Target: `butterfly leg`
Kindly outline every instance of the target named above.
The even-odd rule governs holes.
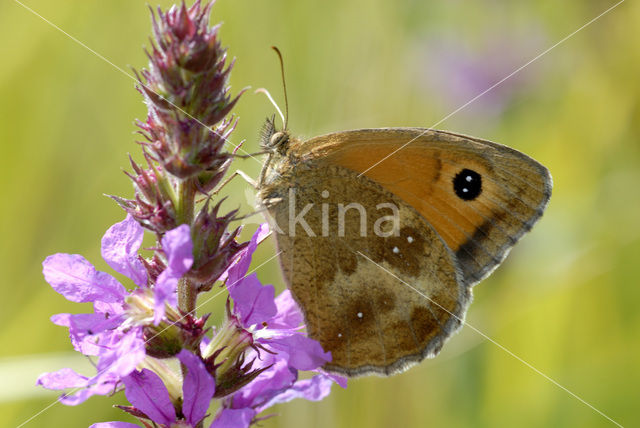
[[[251,177],[247,174],[241,170],[236,170],[227,178],[215,189],[211,192],[210,196],[216,195],[230,182],[236,177],[239,176],[242,178],[255,189],[258,189],[258,185],[256,181]]]

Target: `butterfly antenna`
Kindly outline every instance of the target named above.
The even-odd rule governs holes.
[[[284,64],[282,55],[280,51],[276,46],[271,46],[278,56],[280,62],[283,87],[284,92],[285,106],[285,117],[283,121],[284,123],[284,128],[286,131],[288,124],[288,101],[285,76],[284,68]]]
[[[267,89],[263,88],[257,88],[254,93],[262,93],[266,95],[269,100],[273,105],[281,117],[284,123],[286,124],[285,116],[282,113],[282,112],[279,107],[276,103]]]

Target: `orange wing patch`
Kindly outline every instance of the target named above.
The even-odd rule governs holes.
[[[329,155],[326,160],[357,172],[366,171],[364,175],[378,183],[416,209],[434,228],[452,250],[456,251],[473,236],[474,232],[492,216],[491,204],[482,198],[482,194],[475,201],[465,201],[456,196],[453,187],[453,181],[457,173],[464,168],[469,168],[479,173],[481,177],[487,177],[490,167],[480,159],[475,159],[459,154],[453,160],[451,154],[439,148],[425,148],[424,144],[414,146],[410,145],[395,153],[378,166],[367,170],[374,164],[392,153],[399,147],[397,141],[384,144],[378,142],[365,148],[362,144],[347,145]],[[495,184],[488,180],[483,180],[483,193],[496,193]]]

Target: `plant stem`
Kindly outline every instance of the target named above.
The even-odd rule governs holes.
[[[187,312],[191,313],[195,315],[196,304],[197,298],[197,285],[193,283],[187,278],[184,277],[179,280],[178,287],[178,305],[179,309],[186,313]]]
[[[196,190],[192,179],[187,179],[185,180],[180,180],[177,185],[177,191],[178,197],[176,209],[176,219],[179,224],[187,224],[191,226],[193,222],[195,206],[195,198]]]
[[[184,180],[180,180],[177,185],[177,191],[178,197],[176,209],[176,217],[178,224],[186,224],[192,227],[194,218],[196,189],[191,178]],[[178,307],[184,312],[195,314],[197,295],[197,286],[191,282],[188,278],[184,277],[178,282]]]

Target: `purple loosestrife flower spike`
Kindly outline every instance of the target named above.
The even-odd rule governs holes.
[[[149,69],[141,71],[139,88],[149,109],[147,121],[138,123],[147,141],[146,145],[152,157],[161,164],[171,174],[181,179],[198,177],[200,189],[210,190],[219,182],[229,165],[230,154],[220,151],[235,126],[232,119],[225,119],[238,100],[239,95],[232,99],[229,94],[228,79],[233,64],[226,66],[227,53],[218,40],[219,25],[209,28],[209,17],[212,1],[202,8],[199,0],[188,9],[184,3],[164,13],[159,9],[153,16],[154,39],[149,54]]]
[[[242,226],[232,227],[238,211],[221,213],[221,201],[208,194],[219,185],[235,154],[222,150],[237,121],[228,115],[240,96],[231,97],[228,82],[232,64],[218,38],[219,26],[209,27],[209,16],[213,2],[196,2],[189,8],[184,2],[165,11],[152,12],[153,36],[148,54],[149,66],[138,73],[139,87],[149,110],[145,122],[138,122],[146,165],[131,161],[132,172],[126,173],[134,184],[134,199],[112,197],[128,214],[125,220],[110,227],[102,239],[102,256],[112,269],[130,279],[127,288],[108,273],[98,271],[81,255],[56,254],[43,261],[43,274],[53,288],[72,302],[93,303],[93,313],[53,315],[52,322],[67,327],[74,349],[95,359],[97,373],[90,378],[67,368],[41,375],[37,382],[44,387],[57,390],[76,388],[60,400],[67,404],[78,404],[92,395],[108,395],[123,390],[131,405],[116,406],[133,416],[146,428],[203,428],[212,399],[220,400],[219,410],[209,427],[247,427],[261,420],[258,414],[272,405],[300,398],[317,401],[327,395],[334,381],[346,387],[346,379],[321,373],[303,381],[298,379],[299,370],[319,371],[332,355],[303,333],[303,316],[288,289],[277,297],[273,285],[263,285],[254,273],[247,275],[254,250],[270,233],[266,224],[260,226],[249,242],[237,242]],[[210,291],[217,282],[228,291],[225,323],[220,328],[206,327],[210,314],[196,317],[198,293]],[[156,244],[149,259],[139,256],[145,227],[156,235]],[[95,428],[132,428],[140,425],[122,422],[105,422],[91,425]],[[180,363],[177,371],[167,361],[174,358]]]

